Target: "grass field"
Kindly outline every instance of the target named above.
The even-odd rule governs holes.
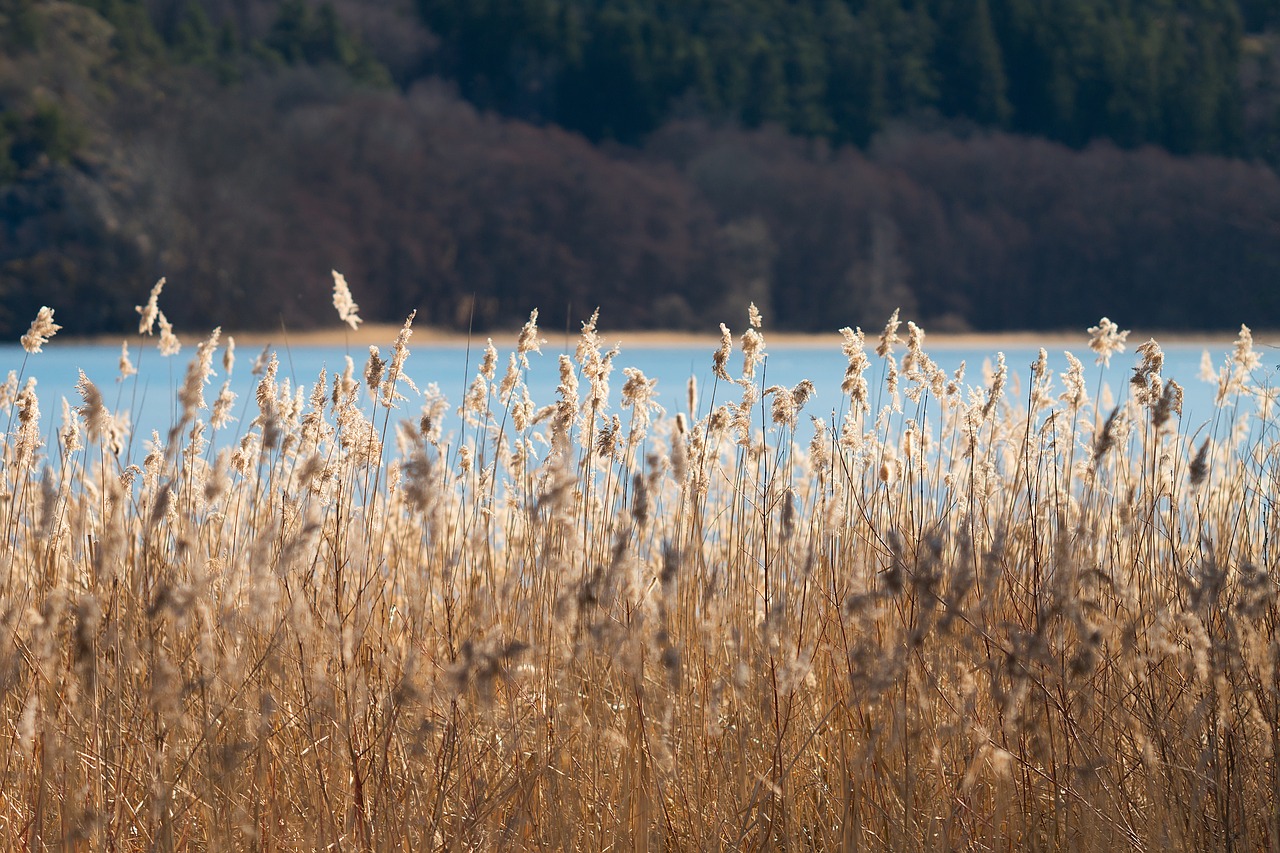
[[[199,345],[176,394],[181,415],[168,434],[132,440],[88,379],[55,428],[19,370],[0,391],[4,430],[0,515],[0,831],[7,849],[160,850],[1240,849],[1280,851],[1280,605],[1275,414],[1247,328],[1217,373],[1219,407],[1212,423],[1190,435],[1180,416],[1181,394],[1153,341],[1138,347],[1133,382],[1112,403],[1084,364],[996,366],[984,377],[946,375],[929,359],[919,327],[892,322],[876,337],[845,329],[844,410],[807,413],[808,386],[764,387],[765,332],[753,306],[746,332],[706,354],[716,376],[674,413],[655,406],[653,380],[629,369],[587,323],[572,356],[563,356],[556,399],[531,401],[522,378],[540,340],[534,313],[509,352],[484,351],[472,386],[451,393],[409,380],[411,317],[388,352],[299,388],[278,377],[275,358],[257,365],[257,399],[245,410],[209,385],[220,351],[222,376],[244,369],[216,331]],[[157,308],[157,286],[128,357],[138,359],[158,321],[162,351],[179,345]],[[1125,335],[1105,320],[1079,340],[1099,360],[1120,357]],[[23,341],[32,359],[56,328],[50,312]],[[358,311],[341,281],[334,305],[354,329]],[[124,398],[137,379],[124,359]]]

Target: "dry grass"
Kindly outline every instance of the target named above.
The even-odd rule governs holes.
[[[296,390],[261,364],[255,412],[214,429],[203,393],[219,336],[205,340],[179,388],[180,420],[129,459],[127,438],[90,383],[48,447],[35,393],[15,377],[0,399],[7,414],[0,502],[0,834],[9,849],[177,850],[388,849],[1280,849],[1280,740],[1275,423],[1267,396],[1251,386],[1257,360],[1246,335],[1223,373],[1218,418],[1197,436],[1183,432],[1179,398],[1150,345],[1119,408],[1098,405],[1083,367],[1059,377],[1038,361],[1021,391],[1003,366],[974,386],[936,370],[912,325],[904,351],[894,325],[865,353],[860,332],[846,334],[845,411],[808,418],[805,388],[764,388],[750,370],[690,392],[686,410],[666,413],[652,404],[650,379],[619,370],[588,325],[551,401],[528,400],[522,363],[540,342],[532,320],[507,361],[490,352],[472,386],[452,402],[406,381],[408,323],[388,357]],[[751,327],[745,348],[758,358],[764,333]],[[726,377],[740,361],[713,356]]]

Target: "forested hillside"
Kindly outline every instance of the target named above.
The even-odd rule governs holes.
[[[1103,135],[1125,145],[1157,143],[1176,151],[1241,152],[1244,144],[1238,75],[1245,17],[1233,0],[1117,2],[1110,0],[662,0],[502,0],[474,3],[455,0],[417,0],[424,19],[443,39],[438,67],[459,81],[464,95],[482,105],[579,129],[592,138],[613,137],[635,141],[681,112],[733,117],[748,127],[775,121],[795,133],[863,144],[890,119],[926,112],[1079,144]],[[1250,7],[1252,24],[1267,24],[1268,9]]]
[[[511,323],[533,306],[574,320],[600,304],[614,325],[713,327],[755,299],[779,325],[806,330],[877,321],[899,304],[937,329],[1073,327],[1108,312],[1153,326],[1205,328],[1239,323],[1280,326],[1280,183],[1272,167],[1280,158],[1280,0],[403,0],[84,0],[0,0],[0,333],[15,336],[41,304],[55,304],[67,329],[85,333],[126,328],[143,293],[162,274],[185,299],[177,323],[299,326],[328,321],[327,270],[338,267],[358,286],[365,317],[398,320],[413,306],[441,326]]]

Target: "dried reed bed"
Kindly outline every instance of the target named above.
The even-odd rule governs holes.
[[[216,332],[200,345],[177,392],[181,414],[168,435],[134,443],[88,379],[55,432],[42,419],[34,389],[13,375],[0,398],[8,415],[0,509],[0,834],[9,849],[179,850],[396,849],[1280,849],[1280,738],[1275,421],[1247,328],[1217,377],[1220,407],[1213,422],[1189,435],[1157,344],[1143,344],[1132,384],[1114,408],[1074,359],[1057,375],[1041,357],[1019,390],[1002,357],[980,381],[942,374],[923,348],[923,331],[894,317],[877,340],[845,329],[844,411],[806,413],[811,388],[764,385],[764,331],[753,306],[747,332],[709,355],[713,377],[676,413],[655,405],[653,379],[614,367],[623,358],[587,323],[553,401],[530,401],[522,377],[539,344],[535,314],[505,358],[489,345],[472,385],[453,402],[408,380],[410,318],[388,356],[296,389],[263,357],[253,403],[204,399],[218,347],[228,375],[235,357]],[[1123,350],[1124,334],[1106,320],[1090,332],[1099,361]],[[155,305],[160,285],[140,310],[144,334],[159,320],[167,352],[180,345]],[[354,329],[357,309],[342,281],[334,305]],[[126,348],[121,373],[127,393],[134,368]],[[34,352],[53,330],[32,328]]]

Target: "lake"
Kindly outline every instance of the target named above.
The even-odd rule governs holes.
[[[173,422],[177,406],[175,397],[195,348],[190,339],[178,356],[163,359],[152,344],[141,354],[131,340],[131,355],[140,375],[118,383],[119,346],[60,343],[55,337],[42,352],[26,358],[25,375],[36,377],[46,435],[59,424],[63,396],[74,406],[82,402],[74,387],[81,369],[99,388],[109,409],[131,411],[135,436],[146,437],[153,428],[163,434]],[[618,405],[624,367],[638,367],[649,379],[658,378],[657,401],[671,412],[684,410],[689,376],[697,378],[704,413],[713,378],[711,368],[714,345],[695,345],[625,347],[615,361],[611,384],[613,406]],[[844,408],[840,387],[846,363],[837,343],[822,347],[807,343],[767,345],[768,357],[761,371],[764,384],[793,386],[807,377],[817,390],[803,414],[822,417]],[[1181,431],[1191,433],[1213,416],[1216,386],[1198,379],[1202,353],[1208,350],[1216,368],[1222,365],[1232,347],[1219,340],[1209,343],[1175,343],[1161,346],[1165,354],[1164,377],[1178,380],[1186,390]],[[481,351],[457,345],[412,345],[405,372],[422,389],[435,382],[456,409],[476,372]],[[278,347],[279,378],[310,385],[323,367],[332,373],[343,368],[345,349],[339,345]],[[949,373],[966,362],[965,385],[983,388],[983,362],[994,361],[998,347],[926,342],[926,352]],[[1084,362],[1091,397],[1103,380],[1118,400],[1127,393],[1127,380],[1137,360],[1132,342],[1105,370],[1094,364],[1086,335],[1070,350]],[[544,342],[542,355],[531,353],[527,384],[537,406],[554,403],[560,346]],[[251,365],[260,350],[239,346],[231,386],[239,395],[235,411],[243,420],[228,429],[237,434],[256,412],[252,401],[258,378],[251,376]],[[1003,348],[1011,375],[1010,387],[1024,389],[1039,348],[1020,342]],[[0,346],[0,378],[23,367],[24,353],[19,345]],[[1061,346],[1049,350],[1049,367],[1054,373],[1054,395],[1062,391],[1061,373],[1069,368]],[[216,374],[205,390],[211,405],[222,383],[220,349],[214,360]],[[1276,358],[1271,350],[1261,349],[1265,360],[1256,377],[1260,383],[1274,372]],[[870,351],[872,364],[867,374],[874,395],[884,364]],[[416,419],[420,408],[413,400],[399,404],[404,417]],[[363,369],[368,349],[351,348],[358,375]],[[737,392],[721,383],[718,402],[739,399]],[[736,343],[729,371],[736,375],[742,364]],[[508,350],[499,349],[499,376],[505,368]],[[801,435],[808,435],[807,417],[802,419]],[[381,347],[384,358],[389,356],[390,345]],[[874,339],[868,339],[868,351],[874,350]],[[905,347],[895,349],[899,359]]]

